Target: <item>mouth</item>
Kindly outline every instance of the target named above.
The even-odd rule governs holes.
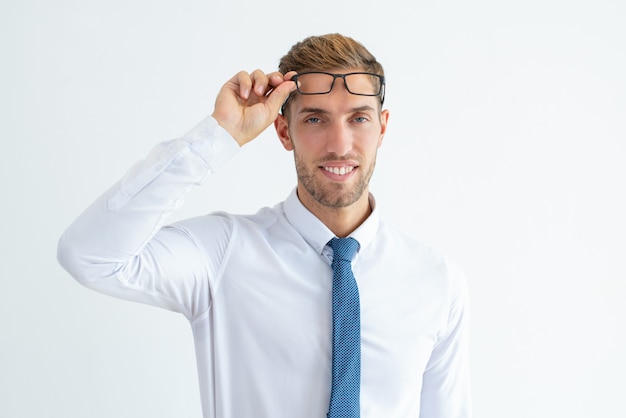
[[[344,165],[346,166],[322,166],[321,168],[327,172],[336,175],[343,176],[348,174],[352,172],[356,167],[357,166],[348,165]]]

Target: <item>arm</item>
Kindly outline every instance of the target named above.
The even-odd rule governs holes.
[[[287,77],[275,73],[268,75],[256,71],[251,74],[239,73],[224,86],[218,96],[213,117],[209,117],[181,138],[159,144],[146,159],[137,164],[116,184],[101,196],[69,226],[59,241],[57,254],[60,264],[81,283],[91,288],[114,296],[155,305],[181,312],[190,317],[207,309],[210,303],[210,272],[203,254],[190,235],[181,227],[164,227],[169,215],[181,205],[186,194],[195,185],[199,184],[237,151],[240,146],[257,136],[277,117],[279,108],[293,87],[293,83],[286,83]],[[217,252],[211,256],[219,258],[219,249],[223,249],[228,241],[229,225],[216,218],[214,226]]]
[[[452,292],[448,319],[446,328],[442,330],[436,343],[425,371],[422,384],[420,418],[472,418],[471,405],[469,367],[469,298],[464,274],[455,266],[449,266],[449,278]]]

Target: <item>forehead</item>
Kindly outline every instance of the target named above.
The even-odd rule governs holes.
[[[365,68],[359,67],[352,67],[348,68],[340,68],[322,69],[316,68],[318,69],[310,68],[301,69],[298,73],[313,72],[325,72],[335,74],[345,74],[355,72],[366,72]]]
[[[330,93],[319,95],[305,95],[295,94],[290,101],[290,112],[294,115],[305,112],[316,112],[332,114],[333,113],[341,114],[350,113],[358,110],[364,112],[375,112],[380,111],[380,102],[376,96],[363,96],[351,94],[343,88],[339,89],[335,87]]]

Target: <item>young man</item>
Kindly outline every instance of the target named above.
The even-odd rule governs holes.
[[[470,418],[467,292],[464,277],[445,257],[381,220],[368,186],[390,114],[382,108],[385,84],[382,66],[360,43],[339,34],[310,37],[296,44],[280,62],[278,73],[240,72],[224,85],[216,100],[214,113],[183,137],[158,145],[151,154],[86,210],[67,230],[59,242],[59,262],[82,284],[108,294],[181,312],[190,320],[195,341],[204,418],[320,418],[324,417],[403,418]],[[191,186],[200,183],[273,122],[283,147],[294,154],[298,178],[296,188],[284,202],[247,217],[216,213],[166,226],[166,216],[177,208]]]

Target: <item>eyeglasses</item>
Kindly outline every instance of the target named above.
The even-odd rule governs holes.
[[[298,93],[304,95],[316,95],[327,94],[331,92],[337,78],[342,78],[347,91],[351,94],[365,96],[379,96],[381,104],[384,102],[385,90],[385,80],[384,76],[378,74],[366,72],[356,72],[344,74],[336,74],[324,72],[306,72],[294,75],[291,80],[295,82]],[[282,107],[280,112],[284,114],[285,107],[290,97],[289,97]]]
[[[385,81],[384,76],[367,72],[356,72],[344,74],[335,74],[324,72],[307,72],[294,75],[292,79],[296,84],[298,93],[305,95],[327,94],[331,92],[337,78],[342,78],[347,91],[352,94],[366,96],[380,96],[381,104],[384,100],[384,93]]]

